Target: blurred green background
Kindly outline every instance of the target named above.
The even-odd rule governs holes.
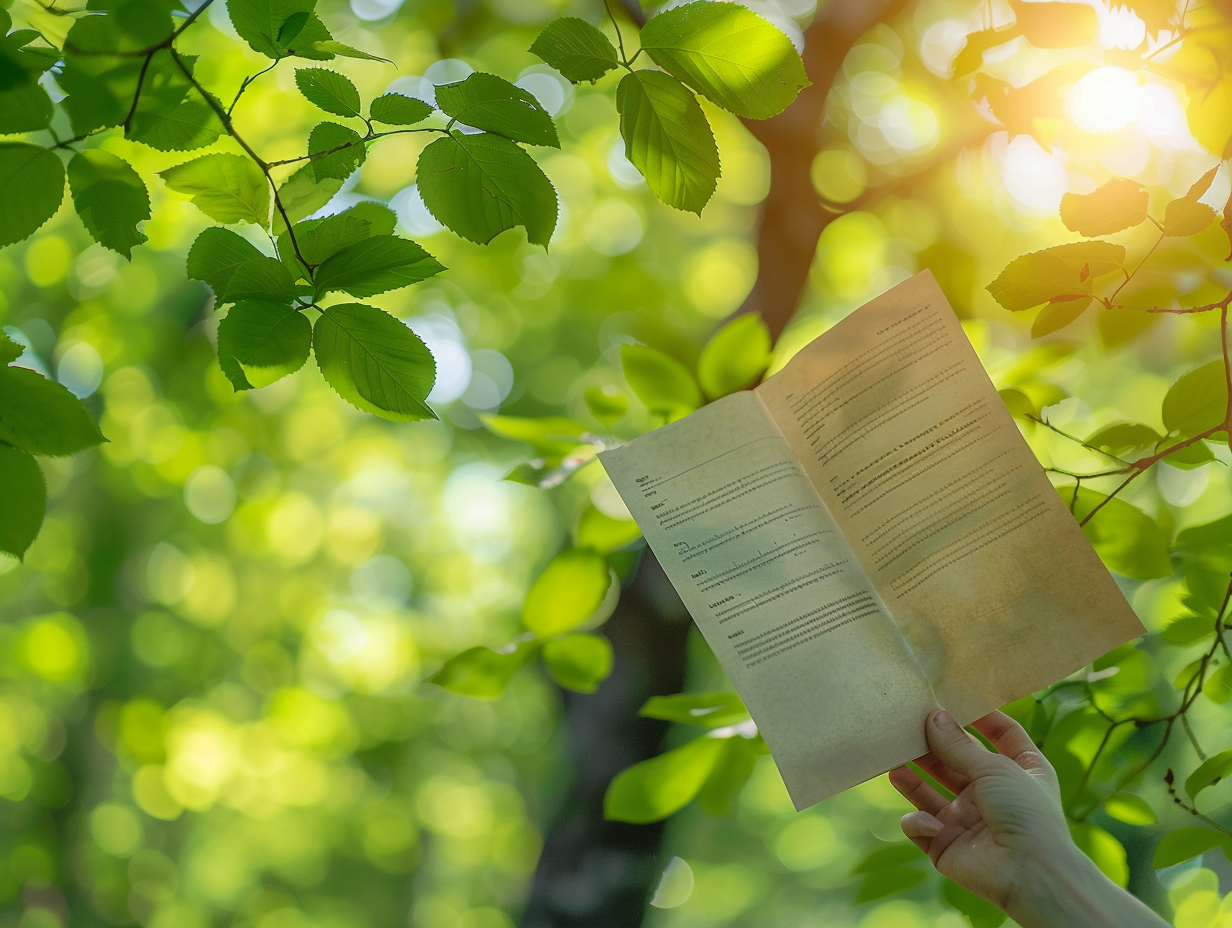
[[[736,118],[712,108],[724,170],[716,196],[699,219],[658,204],[623,155],[610,86],[570,86],[526,50],[545,21],[568,13],[599,21],[594,3],[546,0],[354,0],[320,7],[336,37],[397,62],[346,62],[365,99],[389,87],[411,94],[482,68],[527,87],[558,120],[564,150],[536,152],[561,197],[561,221],[548,251],[528,245],[518,229],[482,249],[439,229],[412,184],[417,136],[383,140],[330,209],[369,197],[392,200],[402,227],[451,269],[436,280],[373,300],[419,332],[437,357],[436,422],[392,425],[343,404],[311,365],[266,389],[236,396],[217,366],[209,291],[184,276],[184,252],[206,221],[188,202],[153,183],[154,216],[131,263],[89,241],[68,204],[31,241],[0,251],[0,324],[28,349],[20,362],[62,381],[95,411],[108,444],[70,458],[43,459],[52,503],[43,531],[24,562],[0,558],[0,924],[33,928],[140,923],[155,928],[231,925],[258,928],[506,928],[520,921],[542,844],[575,772],[559,689],[536,668],[520,672],[503,698],[487,704],[421,682],[448,657],[473,644],[503,645],[516,631],[524,592],[588,505],[621,520],[629,517],[597,465],[550,493],[499,479],[529,452],[485,432],[479,414],[567,414],[591,422],[581,396],[586,385],[620,384],[618,345],[634,338],[693,361],[706,336],[746,301],[758,273],[757,216],[770,182],[767,152]],[[1070,238],[1055,210],[1066,189],[1089,190],[1116,172],[1178,197],[1213,161],[1189,136],[1179,101],[1157,93],[1150,113],[1111,130],[1066,128],[1051,152],[1027,134],[1008,140],[947,76],[951,58],[984,13],[973,3],[923,0],[862,35],[844,58],[827,104],[812,181],[833,215],[821,236],[800,308],[777,348],[777,364],[850,310],[925,266],[935,272],[997,384],[1052,403],[1052,421],[1081,434],[1118,419],[1157,423],[1160,398],[1179,373],[1219,355],[1215,318],[1088,319],[1041,342],[982,290],[1014,256]],[[865,880],[851,871],[880,842],[897,841],[902,802],[882,777],[797,816],[767,756],[729,819],[712,819],[692,807],[670,821],[658,868],[679,857],[645,923],[660,928],[775,925],[784,928],[959,928],[967,922],[937,901],[923,868],[897,871],[881,899],[856,901]],[[1177,928],[1232,925],[1231,868],[1211,855],[1154,877],[1147,842],[1117,824],[1139,890],[1177,909]],[[1172,532],[1232,510],[1227,448],[1213,465],[1184,470],[1161,464],[1130,497]],[[315,118],[286,67],[261,79],[237,112],[238,129],[270,158],[293,157]],[[207,85],[233,88],[265,62],[231,36],[219,2],[186,42]],[[1219,264],[1226,242],[1215,227],[1180,245],[1149,284],[1198,303],[1229,277],[1192,269]],[[1174,616],[1181,585],[1170,579],[1124,585],[1152,631]],[[1054,435],[1029,434],[1044,463],[1078,468],[1092,459]],[[113,137],[103,144],[148,174],[181,160]],[[725,685],[703,643],[691,639],[688,678],[694,686]],[[1172,679],[1193,655],[1160,653],[1139,689]],[[806,24],[815,11],[809,0],[783,0],[776,13]],[[1193,714],[1201,732],[1227,730],[1214,704]],[[1110,48],[1134,15],[1107,12]],[[636,405],[624,427],[631,435],[653,421]],[[1005,66],[1019,76],[1035,67],[1025,53]],[[683,621],[661,588],[666,623]]]

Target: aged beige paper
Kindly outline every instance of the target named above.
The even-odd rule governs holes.
[[[964,722],[1056,681],[1144,630],[1019,434],[931,274],[925,271],[861,308],[814,341],[755,391],[734,395],[601,456],[602,462],[767,741],[797,808],[803,808],[924,752],[923,718],[942,705]]]

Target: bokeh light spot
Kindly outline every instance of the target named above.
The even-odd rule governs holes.
[[[214,465],[205,465],[196,469],[190,476],[184,487],[184,496],[186,505],[190,513],[200,521],[209,524],[215,524],[225,521],[231,514],[236,504],[236,491],[232,478],[222,469]]]
[[[1083,76],[1073,87],[1069,104],[1070,117],[1077,127],[1092,134],[1110,133],[1122,128],[1134,120],[1138,112],[1139,83],[1134,74],[1120,67],[1107,66],[1096,69]]]

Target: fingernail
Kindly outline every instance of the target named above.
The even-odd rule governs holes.
[[[940,709],[935,712],[933,716],[933,722],[938,729],[944,731],[951,731],[956,729],[957,725],[952,715],[944,709]]]

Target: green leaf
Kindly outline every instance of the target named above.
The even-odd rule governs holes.
[[[290,270],[279,260],[261,255],[249,259],[237,267],[227,283],[226,302],[233,302],[241,300],[262,300],[288,305],[296,294],[295,280]]]
[[[710,692],[656,696],[649,699],[640,709],[639,714],[644,717],[701,726],[712,729],[721,728],[746,722],[750,717],[747,709],[737,694],[730,692]]]
[[[396,223],[396,217],[392,210],[382,204],[371,201],[363,201],[345,210],[328,217],[301,222],[294,227],[300,249],[306,261],[313,266],[318,266],[342,249],[372,236],[393,234]],[[285,232],[279,243],[280,253],[287,255],[292,251]]]
[[[1184,786],[1185,791],[1191,800],[1195,800],[1199,793],[1208,788],[1215,785],[1232,773],[1232,747],[1204,760],[1186,780]]]
[[[75,207],[87,230],[98,243],[131,259],[131,248],[148,240],[136,227],[137,223],[151,218],[149,195],[141,178],[126,161],[105,151],[94,149],[77,152],[69,163],[67,175]]]
[[[1177,617],[1170,621],[1161,632],[1161,637],[1168,643],[1184,647],[1214,634],[1214,623],[1209,617],[1193,614],[1186,614]]]
[[[592,416],[605,426],[609,428],[627,413],[630,403],[627,394],[615,385],[608,384],[603,386],[589,385],[584,389],[584,400]]]
[[[701,391],[689,370],[669,355],[647,346],[622,344],[620,352],[623,373],[631,390],[651,412],[661,414],[672,420],[682,417],[702,405]]]
[[[197,95],[185,99],[169,112],[161,113],[139,111],[135,114],[128,133],[129,138],[160,151],[189,151],[204,147],[212,143],[222,135],[224,128],[215,110]]]
[[[1225,370],[1222,360],[1215,360],[1184,374],[1170,387],[1163,401],[1161,410],[1163,423],[1169,434],[1182,438],[1188,438],[1222,422],[1227,410],[1228,396]]]
[[[854,866],[851,872],[856,875],[896,869],[920,863],[923,861],[922,853],[910,843],[896,841],[877,847],[865,855],[859,863]]]
[[[515,141],[559,148],[559,140],[552,119],[530,92],[492,74],[476,72],[459,82],[440,85],[436,88],[437,107],[443,112],[465,125],[497,134]]]
[[[425,205],[436,219],[463,237],[484,245],[501,232],[517,225],[524,225],[530,243],[546,246],[556,225],[557,205],[555,190],[534,160],[516,144],[501,136],[488,133],[467,135],[455,131],[446,137],[435,140],[424,149],[418,161],[418,186]]]
[[[1006,920],[1006,915],[994,905],[948,879],[942,879],[941,895],[945,902],[962,914],[973,928],[997,928]]]
[[[422,121],[434,112],[434,108],[422,100],[396,93],[387,93],[372,100],[369,109],[371,119],[388,125],[413,125]]]
[[[318,181],[313,166],[310,162],[295,172],[278,187],[279,199],[292,224],[315,212],[327,204],[342,187],[343,180],[339,178],[328,178]],[[275,210],[273,220],[275,234],[282,235],[286,230],[286,225],[280,212]]]
[[[254,163],[247,157],[234,154],[216,153],[202,156],[159,173],[170,190],[189,195],[195,205],[211,218],[222,223],[236,223],[249,222],[264,226],[269,216],[270,191],[266,179]]]
[[[314,127],[309,136],[308,153],[312,158],[309,162],[315,180],[322,181],[332,178],[346,180],[366,160],[366,148],[359,133],[345,126],[327,122],[323,122]]]
[[[736,800],[754,771],[759,753],[757,744],[761,741],[738,736],[722,739],[725,746],[722,755],[716,762],[714,768],[697,795],[698,804],[707,814],[717,817],[723,817],[729,815]]]
[[[1218,519],[1184,529],[1177,536],[1175,545],[1179,550],[1199,555],[1218,555],[1227,553],[1227,539],[1232,536],[1232,514]]]
[[[1086,296],[1077,299],[1067,299],[1049,303],[1042,307],[1032,324],[1031,335],[1033,339],[1042,337],[1066,327],[1079,318],[1092,302],[1092,297]]]
[[[296,309],[284,304],[260,300],[241,300],[234,305],[218,327],[218,348],[220,356],[232,357],[241,367],[249,383],[254,387],[263,387],[299,369],[307,359],[312,339],[312,329],[306,317]]]
[[[549,674],[562,687],[576,692],[591,693],[610,675],[613,664],[613,653],[611,644],[606,637],[586,634],[574,634],[546,642],[543,649],[543,658]]]
[[[588,428],[583,424],[567,417],[552,416],[546,417],[518,417],[495,415],[480,415],[481,421],[492,433],[511,440],[528,442],[540,453],[557,457],[572,453],[581,445],[589,444],[587,436]]]
[[[592,506],[584,511],[579,521],[575,534],[576,545],[580,548],[588,548],[602,554],[607,554],[628,546],[642,538],[642,533],[635,521],[614,519]]]
[[[43,520],[46,506],[46,489],[43,473],[32,455],[16,448],[0,444],[0,513],[0,552],[11,554],[20,560],[37,535]]]
[[[616,48],[600,30],[580,18],[564,17],[549,23],[528,49],[558,71],[571,82],[594,81],[619,65]]]
[[[358,90],[348,78],[332,70],[319,68],[296,69],[295,76],[296,84],[305,98],[326,112],[345,117],[360,117],[362,105]]]
[[[893,895],[900,895],[928,880],[929,872],[918,866],[904,866],[868,874],[863,878],[854,898],[855,905],[860,905]]]
[[[1218,170],[1218,166],[1210,170],[1195,182],[1185,196],[1172,201],[1166,205],[1163,233],[1166,236],[1186,236],[1196,234],[1206,229],[1216,217],[1214,209],[1198,201],[1208,190]]]
[[[1163,437],[1150,427],[1142,424],[1121,422],[1108,425],[1091,435],[1085,443],[1118,456],[1128,452],[1145,450],[1157,444]]]
[[[442,668],[428,680],[456,694],[489,700],[501,696],[513,674],[535,654],[539,647],[538,641],[522,641],[497,651],[482,646],[469,649],[448,660]]]
[[[793,101],[801,89],[809,85],[802,60],[786,34],[745,7],[734,3],[700,0],[667,10],[651,18],[641,30],[641,45],[655,63],[726,110],[745,118],[763,119],[778,114]]]
[[[314,326],[313,345],[318,365],[327,382],[346,400],[361,409],[394,421],[412,421],[437,418],[425,402],[435,379],[435,362],[427,347],[406,325],[386,312],[359,303],[346,303],[327,307]]]
[[[1222,833],[1209,828],[1195,827],[1180,828],[1168,834],[1162,839],[1157,847],[1151,865],[1156,869],[1162,869],[1193,858],[1213,848],[1222,846],[1226,852],[1232,852],[1232,840]]]
[[[1086,195],[1067,193],[1061,198],[1060,215],[1066,227],[1084,236],[1091,237],[1114,233],[1139,224],[1147,219],[1148,194],[1138,182],[1118,177],[1114,177],[1095,191]]]
[[[1011,388],[998,390],[998,394],[1013,417],[1025,419],[1029,417],[1038,415],[1038,410],[1035,403],[1022,391]]]
[[[611,583],[608,565],[604,557],[594,551],[582,549],[571,549],[561,553],[554,558],[531,586],[523,605],[522,618],[525,627],[543,639],[567,633],[584,626],[598,611],[606,597]]]
[[[1071,836],[1077,845],[1113,883],[1125,888],[1128,884],[1129,874],[1126,850],[1117,838],[1098,826],[1086,822],[1069,824]]]
[[[682,808],[695,797],[711,774],[725,747],[723,739],[701,737],[683,746],[637,764],[621,772],[608,787],[604,803],[605,819],[635,823],[647,823],[663,819]]]
[[[718,152],[710,126],[695,97],[685,86],[671,76],[655,70],[639,70],[626,75],[617,87],[617,105],[626,157],[641,172],[652,192],[663,202],[678,209],[699,214],[714,192],[720,172]]]
[[[1189,236],[1205,230],[1216,218],[1215,210],[1208,205],[1185,198],[1180,198],[1169,202],[1165,208],[1164,229],[1164,236]]]
[[[68,455],[105,441],[85,406],[63,386],[30,369],[19,367],[2,367],[0,371],[0,440],[32,454],[48,456]]]
[[[1223,705],[1232,700],[1232,665],[1225,664],[1206,676],[1203,685],[1203,694],[1212,702],[1218,705]]]
[[[317,18],[312,14],[317,0],[227,0],[227,7],[233,29],[257,52],[275,59],[287,56],[290,51],[277,40],[287,22],[303,14],[308,14],[290,41],[303,38],[306,31],[311,33],[310,23]]]
[[[321,59],[328,59],[335,56],[361,60],[376,61],[388,64],[394,64],[391,60],[375,55],[334,40],[329,39],[322,41],[316,41],[312,42],[312,48],[316,54],[310,55],[299,53],[306,57],[317,57]]]
[[[1042,49],[1072,48],[1095,42],[1099,36],[1099,20],[1094,10],[1082,5],[1064,2],[1023,2],[1019,0],[1009,0],[1017,18],[1016,27],[1025,37],[1030,44]]]
[[[0,365],[7,365],[17,360],[24,352],[24,346],[15,341],[7,334],[0,330]]]
[[[278,44],[285,46],[296,38],[307,24],[310,18],[310,14],[304,10],[292,14],[285,20],[280,28],[276,37]]]
[[[752,386],[761,378],[771,360],[771,339],[769,329],[758,314],[748,313],[737,317],[726,324],[713,335],[702,350],[698,365],[698,380],[707,397],[715,399]]]
[[[34,81],[19,82],[14,86],[0,87],[0,134],[36,131],[48,127],[53,113],[53,107],[50,99],[44,88]],[[0,54],[0,69],[6,63],[3,54]]]
[[[0,134],[34,131],[46,128],[49,124],[53,113],[52,103],[47,93],[38,83],[39,77],[53,62],[23,46],[39,35],[32,30],[21,30],[5,35],[8,26],[0,24]]]
[[[1127,824],[1144,826],[1156,823],[1158,819],[1157,815],[1144,798],[1132,793],[1118,792],[1108,797],[1104,804],[1104,811],[1111,817]]]
[[[38,229],[57,211],[63,197],[65,176],[63,164],[55,153],[36,145],[12,141],[0,143],[0,190],[4,191],[4,207],[0,212],[0,248],[25,239]]]
[[[239,267],[249,260],[264,257],[258,249],[236,232],[218,227],[212,227],[204,230],[198,235],[190,249],[187,258],[187,276],[206,283],[215,294],[217,302],[221,303],[229,281]]]
[[[378,235],[363,239],[342,249],[324,262],[319,268],[314,279],[318,299],[329,290],[341,290],[357,297],[368,297],[417,283],[444,270],[443,266],[414,241],[392,235]]]
[[[1171,576],[1172,568],[1168,553],[1166,536],[1154,520],[1141,510],[1118,498],[1112,498],[1082,529],[1109,570],[1136,579],[1148,579]],[[1102,494],[1083,488],[1078,491],[1074,512],[1076,518],[1080,521],[1105,499]],[[1072,498],[1073,489],[1065,487],[1058,490],[1067,502]]]
[[[1012,261],[986,289],[1005,308],[1012,311],[1024,311],[1048,302],[1090,296],[1091,282],[1097,278],[1122,268],[1125,257],[1125,247],[1102,241],[1087,241],[1056,246],[1022,256]]]

